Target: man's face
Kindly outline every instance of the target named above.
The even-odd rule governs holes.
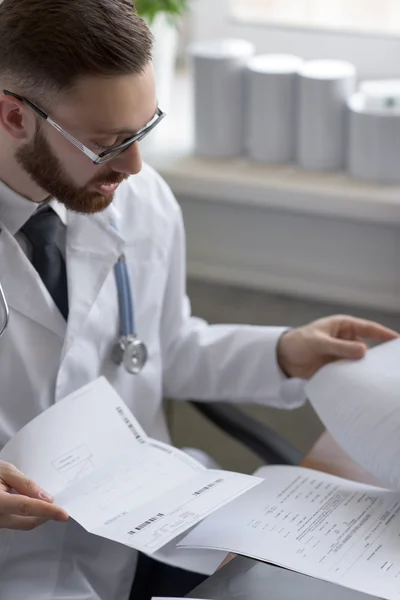
[[[141,160],[137,142],[115,159],[103,165],[94,165],[92,161],[56,130],[38,117],[35,133],[32,139],[18,148],[15,155],[18,162],[36,184],[51,196],[56,198],[69,209],[82,213],[92,213],[104,210],[112,202],[116,188],[125,178],[141,171]],[[127,139],[143,128],[152,119],[157,107],[153,69],[150,65],[143,75],[132,75],[113,78],[95,78],[82,80],[60,101],[53,107],[46,107],[52,119],[96,154]]]

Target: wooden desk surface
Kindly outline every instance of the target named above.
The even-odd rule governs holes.
[[[339,476],[351,480],[374,485],[380,485],[377,481],[361,467],[352,460],[328,433],[324,433],[303,460],[301,466]],[[221,565],[221,568],[230,562],[236,555],[230,554]]]

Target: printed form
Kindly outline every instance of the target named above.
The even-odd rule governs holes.
[[[389,600],[400,600],[400,495],[386,490],[345,480],[329,475],[297,467],[278,467],[270,466],[258,471],[265,481],[208,518],[183,537],[179,544],[180,548],[212,548],[244,555],[275,564],[304,574]]]
[[[234,473],[207,469],[183,452],[168,445],[148,438],[141,427],[109,383],[104,378],[100,378],[47,410],[25,426],[4,448],[0,454],[2,460],[12,463],[55,497],[55,503],[66,509],[72,518],[90,532],[121,543],[151,555],[214,511],[260,483],[261,479]],[[174,549],[164,550],[166,562],[176,563]],[[223,555],[214,554],[214,561],[223,560]]]

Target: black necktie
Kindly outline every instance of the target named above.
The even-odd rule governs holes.
[[[64,258],[57,244],[57,240],[59,240],[63,225],[59,217],[50,206],[36,212],[21,229],[32,245],[32,264],[37,271],[46,287],[66,321],[68,317],[68,295],[66,269]]]

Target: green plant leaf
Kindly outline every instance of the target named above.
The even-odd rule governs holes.
[[[189,0],[137,0],[133,2],[139,15],[147,20],[151,24],[159,13],[164,13],[170,17],[177,18],[183,15],[188,8]]]

